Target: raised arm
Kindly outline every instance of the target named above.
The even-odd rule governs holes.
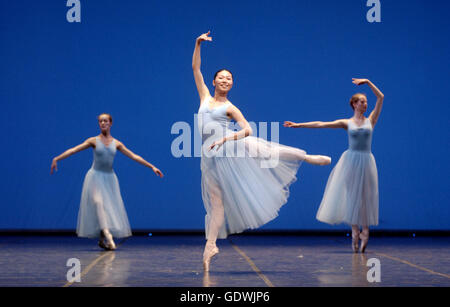
[[[90,147],[94,147],[95,145],[95,137],[93,137],[88,139],[81,144],[67,150],[60,155],[56,157],[52,160],[51,168],[51,172],[49,173],[53,174],[54,171],[57,171],[57,162],[66,158],[76,153],[86,149]]]
[[[285,121],[283,125],[284,127],[297,128],[342,128],[347,129],[348,125],[348,119],[341,119],[330,122],[327,122],[317,121],[301,123],[296,123],[289,121]]]
[[[207,35],[211,34],[209,30],[208,32],[199,36],[196,40],[195,47],[193,55],[192,63],[192,67],[195,81],[199,95],[201,103],[205,100],[204,99],[210,96],[209,90],[204,82],[203,76],[200,69],[201,65],[201,51],[200,53],[201,45],[202,41],[212,41],[212,38]]]
[[[358,79],[352,78],[354,84],[360,85],[364,84],[368,84],[368,85],[376,96],[377,98],[376,104],[374,109],[369,116],[369,120],[371,121],[372,125],[372,127],[374,127],[378,120],[382,108],[384,97],[384,95],[370,80],[366,79]]]
[[[145,160],[140,156],[133,153],[132,151],[125,147],[125,146],[122,142],[118,141],[117,142],[117,149],[125,155],[135,161],[153,170],[155,174],[161,177],[162,178],[163,177],[163,173],[157,168],[153,165]]]

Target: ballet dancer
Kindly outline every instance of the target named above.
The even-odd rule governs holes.
[[[332,163],[328,156],[309,155],[303,150],[264,140],[253,136],[251,127],[239,109],[228,100],[227,96],[233,85],[233,76],[231,72],[225,69],[219,70],[214,76],[213,85],[215,89],[213,98],[205,84],[200,68],[201,64],[200,46],[203,41],[212,41],[209,32],[199,36],[196,40],[192,63],[194,77],[200,99],[199,116],[199,128],[203,143],[202,148],[201,166],[202,176],[201,182],[202,190],[202,197],[206,211],[205,228],[206,242],[203,255],[203,265],[205,272],[209,271],[211,258],[220,252],[215,243],[217,238],[226,238],[228,234],[239,233],[247,229],[254,229],[268,222],[276,217],[281,206],[287,202],[290,184],[296,180],[296,174],[302,160],[312,164],[325,165]],[[232,119],[239,125],[238,132],[230,129]],[[276,161],[272,166],[262,165],[263,161]]]
[[[320,121],[301,123],[286,121],[283,126],[294,128],[344,128],[348,131],[349,148],[341,156],[338,162],[330,174],[321,203],[316,216],[318,220],[331,224],[345,223],[352,226],[352,248],[354,252],[358,252],[358,244],[361,239],[360,251],[364,254],[369,238],[369,226],[378,225],[379,198],[378,189],[378,177],[376,164],[371,149],[372,133],[381,112],[384,96],[382,92],[368,79],[359,79],[353,78],[352,82],[357,85],[367,84],[377,97],[376,106],[367,119],[364,115],[367,109],[367,98],[365,94],[357,93],[350,98],[350,105],[354,111],[353,117],[349,119],[341,119],[330,122],[320,122]]]
[[[83,185],[80,207],[78,216],[77,233],[79,237],[95,238],[100,237],[98,245],[105,250],[115,250],[116,246],[112,236],[120,238],[131,236],[131,231],[127,215],[120,192],[118,180],[112,166],[116,150],[120,151],[125,155],[135,161],[152,169],[154,173],[162,178],[163,174],[160,170],[139,156],[127,149],[123,143],[113,138],[110,132],[113,120],[110,114],[99,114],[98,121],[101,132],[98,136],[89,138],[81,144],[70,149],[53,159],[51,166],[51,174],[57,170],[57,162],[85,149],[92,147],[94,151],[94,158],[92,166],[86,174]]]

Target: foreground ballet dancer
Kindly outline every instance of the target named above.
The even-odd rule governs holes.
[[[281,206],[287,202],[290,184],[296,180],[296,174],[301,162],[305,161],[312,164],[326,165],[331,163],[331,159],[325,156],[313,155],[307,155],[303,150],[274,143],[252,136],[252,129],[240,110],[227,99],[227,95],[233,84],[233,76],[228,70],[222,69],[215,74],[213,84],[215,90],[213,98],[204,82],[200,69],[201,63],[200,48],[201,42],[213,40],[207,32],[198,37],[196,41],[192,64],[195,81],[200,98],[199,119],[199,127],[203,142],[201,163],[202,177],[202,197],[207,213],[205,223],[206,244],[203,255],[203,265],[205,271],[209,271],[210,261],[219,251],[216,245],[216,238],[226,238],[228,234],[238,233],[248,229],[254,229],[268,222],[276,217]],[[236,121],[241,129],[237,132],[230,129],[230,119]],[[277,157],[274,165],[262,167],[262,162],[266,161]]]
[[[367,109],[367,98],[365,94],[358,93],[352,96],[350,105],[354,111],[353,117],[349,119],[342,119],[331,122],[320,122],[320,121],[301,123],[286,121],[283,126],[294,128],[347,128],[349,141],[349,149],[344,152],[329,176],[323,198],[317,213],[317,219],[323,222],[331,224],[347,223],[352,226],[352,248],[354,252],[358,252],[359,239],[361,239],[360,251],[364,254],[369,238],[369,226],[378,224],[378,210],[379,206],[377,169],[374,157],[371,152],[371,143],[373,129],[379,117],[383,105],[384,95],[372,82],[366,79],[353,79],[353,83],[357,85],[368,84],[377,98],[375,107],[367,119],[364,115]],[[362,232],[359,231],[362,225]]]
[[[162,172],[157,168],[125,147],[123,143],[115,139],[111,136],[110,131],[112,124],[112,117],[108,114],[102,114],[98,116],[98,120],[101,131],[100,135],[88,139],[83,143],[68,150],[53,159],[51,167],[51,174],[57,170],[57,162],[90,147],[94,148],[94,159],[92,167],[87,173],[84,181],[78,218],[77,233],[79,237],[95,238],[100,237],[98,245],[107,250],[115,250],[116,246],[112,236],[120,238],[131,236],[131,231],[128,219],[120,192],[119,184],[115,173],[112,167],[116,150],[120,151],[128,157],[152,169],[156,175],[163,177]]]

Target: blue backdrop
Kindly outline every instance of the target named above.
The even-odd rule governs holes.
[[[53,157],[99,132],[96,116],[102,112],[110,112],[114,118],[112,134],[129,148],[160,168],[167,175],[161,180],[150,170],[118,153],[115,166],[132,229],[203,229],[205,212],[201,198],[199,157],[174,158],[170,145],[177,136],[170,133],[174,122],[185,121],[194,129],[194,115],[200,106],[190,66],[196,36],[210,30],[214,42],[204,44],[202,50],[202,70],[211,93],[213,72],[224,66],[233,72],[235,84],[230,99],[250,121],[280,122],[280,142],[302,148],[309,152],[330,155],[334,161],[331,166],[321,167],[302,164],[298,181],[292,186],[289,201],[281,210],[278,218],[266,225],[263,229],[343,229],[344,225],[332,227],[317,221],[315,217],[329,173],[347,146],[346,130],[289,129],[281,127],[283,120],[304,121],[350,118],[353,114],[348,102],[353,93],[362,91],[368,94],[369,112],[374,108],[375,97],[367,86],[357,87],[350,82],[352,77],[370,78],[385,94],[384,107],[375,130],[372,149],[378,165],[380,196],[380,223],[377,229],[415,229],[450,230],[450,219],[448,178],[449,164],[449,107],[450,1],[381,0],[381,23],[368,23],[366,1],[298,0],[167,1],[81,0],[81,23],[68,23],[66,1],[0,1],[0,86],[2,146],[0,161],[2,175],[0,185],[1,200],[0,229],[75,229],[83,179],[92,162],[92,149],[87,150],[60,162],[57,174],[50,177],[50,165]]]

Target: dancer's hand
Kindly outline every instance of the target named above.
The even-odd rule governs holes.
[[[298,128],[299,126],[299,124],[289,121],[285,121],[283,125],[285,127],[294,128]]]
[[[210,31],[208,31],[208,32],[201,35],[195,40],[199,43],[200,43],[204,41],[212,41],[212,37],[209,37]]]
[[[158,168],[154,167],[152,169],[156,175],[162,178],[164,176],[163,174]]]
[[[384,99],[384,95],[370,80],[366,79],[360,79],[352,78],[352,82],[357,85],[366,84],[368,85],[376,96],[377,98],[376,104],[374,109],[369,116],[369,120],[371,121],[372,127],[374,127],[378,120],[381,110]]]
[[[51,174],[53,174],[54,170],[56,173],[57,169],[57,162],[54,158],[52,161],[51,168]]]
[[[370,81],[367,79],[362,79],[352,78],[352,83],[357,84],[355,85],[360,85],[369,83]]]
[[[217,146],[216,151],[218,151],[219,147],[225,143],[225,139],[220,139],[222,140],[216,141],[211,145],[210,145],[208,150],[210,151],[211,150],[216,146]]]

